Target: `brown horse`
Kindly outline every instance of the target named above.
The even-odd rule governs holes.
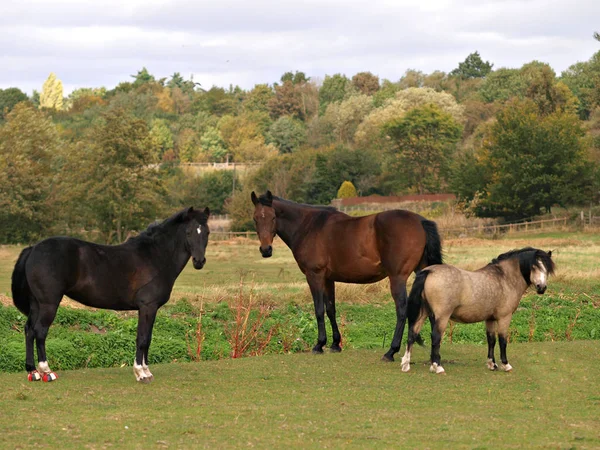
[[[325,310],[331,324],[333,341],[331,351],[340,352],[341,337],[336,320],[334,282],[340,282],[364,284],[377,282],[389,276],[392,296],[395,302],[397,321],[390,349],[384,356],[384,360],[393,361],[395,353],[399,351],[407,313],[406,281],[412,272],[429,265],[442,263],[441,241],[435,223],[409,211],[393,210],[363,217],[351,217],[331,207],[303,205],[276,197],[268,191],[259,197],[252,191],[251,198],[255,206],[254,219],[260,242],[260,252],[264,258],[272,256],[272,240],[277,234],[292,251],[300,269],[305,275],[313,297],[318,329],[318,340],[313,349],[313,353],[322,353],[326,342],[324,315]]]
[[[547,277],[554,273],[555,267],[551,257],[552,253],[529,247],[501,254],[485,267],[473,272],[464,270],[448,265],[433,265],[418,273],[409,296],[409,305],[414,305],[409,310],[409,332],[406,352],[402,360],[402,369],[405,373],[410,370],[410,360],[413,343],[427,316],[432,324],[431,371],[437,373],[444,373],[439,352],[441,340],[449,319],[463,323],[486,322],[488,347],[487,367],[491,370],[498,369],[494,356],[494,350],[497,332],[499,343],[503,370],[508,371],[512,370],[512,366],[508,363],[506,354],[507,334],[512,315],[517,308],[523,295],[529,286],[534,285],[539,295],[545,293]],[[421,311],[417,306],[421,304]]]

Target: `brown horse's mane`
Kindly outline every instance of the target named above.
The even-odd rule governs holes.
[[[541,260],[549,275],[553,275],[555,269],[555,265],[551,258],[550,254],[542,250],[531,247],[524,247],[526,248],[512,250],[502,254],[492,260],[487,267],[493,266],[499,270],[502,270],[498,264],[503,261],[511,259],[518,259],[521,273],[528,284],[530,283],[531,268],[538,267]]]
[[[312,205],[294,202],[290,200],[284,199],[276,196],[272,196],[269,200],[265,194],[264,194],[258,197],[259,203],[265,206],[272,207],[272,200],[276,200],[282,203],[292,206],[298,206],[300,207],[314,209],[331,212],[339,212],[338,209],[332,206],[318,205]]]

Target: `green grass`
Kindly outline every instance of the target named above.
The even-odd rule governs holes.
[[[0,374],[0,410],[3,418],[0,422],[0,438],[3,448],[59,447],[180,448],[237,448],[244,447],[279,448],[600,448],[600,370],[597,362],[600,346],[598,341],[517,344],[509,346],[509,357],[514,369],[513,373],[489,372],[485,367],[486,346],[466,345],[446,345],[442,349],[447,376],[428,374],[426,350],[416,349],[411,373],[401,373],[399,363],[382,363],[379,351],[357,350],[319,356],[309,354],[275,355],[252,358],[154,366],[155,382],[149,385],[136,384],[130,367],[123,368],[65,371],[56,383],[27,383],[23,374]]]

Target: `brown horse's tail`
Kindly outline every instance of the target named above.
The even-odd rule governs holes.
[[[14,305],[25,315],[28,316],[30,312],[30,300],[32,294],[26,276],[25,265],[30,253],[31,253],[32,247],[26,247],[21,253],[15,265],[12,275],[12,280],[11,285],[13,301]]]
[[[426,279],[430,271],[428,270],[422,270],[417,273],[408,298],[407,313],[407,317],[410,328],[416,322],[419,317],[423,302],[423,293]],[[415,336],[415,341],[422,346],[424,345],[421,335],[419,334]]]
[[[421,223],[426,233],[426,243],[423,255],[421,268],[436,264],[443,264],[442,246],[436,223],[427,219],[423,219]]]

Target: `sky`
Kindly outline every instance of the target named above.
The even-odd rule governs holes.
[[[285,71],[301,70],[317,81],[327,74],[343,73],[350,77],[362,70],[396,82],[410,68],[430,73],[436,70],[450,71],[475,50],[496,69],[502,67],[517,68],[533,59],[549,63],[558,74],[576,62],[587,60],[600,49],[600,43],[592,38],[593,31],[600,31],[600,0],[301,0],[209,0],[0,0],[0,88],[18,87],[29,94],[35,89],[39,90],[51,71],[62,81],[66,93],[81,87],[113,87],[145,67],[157,78],[168,77],[177,72],[200,83],[202,87],[238,85],[249,90],[256,84],[277,82]]]

